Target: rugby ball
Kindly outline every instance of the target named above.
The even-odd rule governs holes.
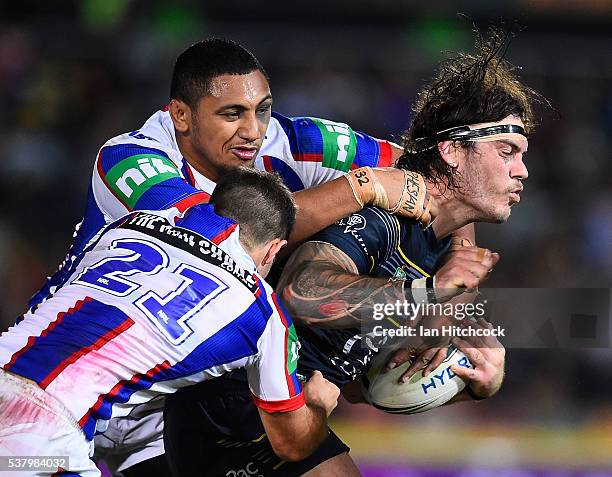
[[[445,360],[433,371],[424,378],[421,370],[412,376],[406,383],[398,383],[398,379],[410,367],[411,360],[385,373],[381,373],[386,363],[394,351],[378,353],[373,360],[368,372],[364,377],[364,393],[370,403],[377,408],[389,413],[413,414],[426,411],[437,407],[445,403],[463,390],[466,385],[465,381],[453,373],[450,367],[454,364],[470,368],[473,367],[468,359],[460,350],[451,346],[448,350]]]

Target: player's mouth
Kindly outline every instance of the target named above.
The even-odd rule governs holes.
[[[521,199],[520,195],[523,190],[523,187],[520,187],[510,191],[510,203],[513,204],[519,203]]]
[[[250,161],[254,160],[257,154],[259,148],[255,146],[236,146],[229,149],[230,152],[242,161]]]

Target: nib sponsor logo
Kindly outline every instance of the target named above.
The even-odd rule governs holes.
[[[172,161],[165,157],[157,155],[140,154],[128,157],[111,168],[106,175],[106,182],[116,195],[131,208],[135,205],[139,198],[151,187],[170,178],[177,177],[181,177],[179,171]]]
[[[351,128],[346,124],[315,118],[311,118],[314,124],[319,128],[321,135],[323,150],[322,152],[323,156],[322,162],[323,166],[341,171],[348,172],[355,157],[357,144],[355,135]]]
[[[148,179],[153,178],[160,174],[169,173],[173,174],[177,173],[176,168],[166,165],[160,158],[143,158],[137,160],[137,166],[126,170],[120,178],[116,181],[116,185],[128,199],[133,194],[134,190],[130,184],[131,183],[137,187],[144,183]]]

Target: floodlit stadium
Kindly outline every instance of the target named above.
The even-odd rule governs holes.
[[[339,371],[322,374],[333,382],[356,381],[354,389],[376,406],[341,396],[328,421],[338,440],[330,457],[344,442],[354,463],[333,475],[375,477],[612,477],[612,345],[610,340],[612,251],[612,0],[417,3],[409,0],[293,2],[231,2],[92,0],[49,3],[26,0],[0,5],[0,152],[0,237],[1,333],[22,320],[30,299],[56,271],[74,238],[95,230],[74,230],[95,196],[97,225],[100,229],[128,212],[170,210],[160,232],[133,253],[155,257],[136,271],[151,273],[164,266],[186,283],[155,292],[160,283],[149,279],[152,292],[131,302],[155,325],[141,334],[143,342],[163,341],[173,350],[185,345],[195,329],[187,321],[232,285],[225,276],[184,274],[184,262],[165,259],[166,246],[178,247],[226,272],[258,300],[262,294],[285,340],[269,355],[286,361],[285,366],[265,366],[260,383],[247,365],[255,406],[273,415],[301,409],[306,379],[296,361],[316,370],[309,359],[329,343],[316,330],[317,319],[351,324],[357,331],[345,340],[344,351],[371,346],[358,358],[327,357]],[[262,74],[238,85],[211,82],[203,95],[217,99],[231,89],[255,100],[259,120],[270,124],[256,147],[221,144],[232,158],[278,174],[292,193],[337,180],[336,203],[317,196],[308,225],[315,228],[314,212],[329,215],[354,200],[360,205],[314,239],[330,248],[304,251],[306,264],[329,260],[350,275],[375,276],[379,282],[345,282],[330,291],[321,284],[330,269],[316,269],[291,281],[277,265],[268,275],[276,294],[245,268],[272,265],[251,250],[219,245],[229,238],[239,242],[236,225],[202,225],[182,216],[199,202],[208,202],[218,178],[187,160],[218,143],[182,142],[187,133],[176,118],[186,110],[168,102],[176,97],[191,108],[185,92],[171,79],[177,57],[192,44],[208,38],[231,39],[251,51],[270,78]],[[164,384],[201,371],[218,376],[226,363],[251,355],[229,352],[239,338],[228,332],[228,342],[215,343],[215,358],[180,375],[177,359],[145,353],[146,372],[119,378],[74,420],[89,441],[96,433],[107,436],[94,457],[102,476],[175,475],[228,476],[275,477],[332,475],[272,455],[279,447],[244,458],[266,439],[262,433],[240,435],[245,400],[215,424],[240,434],[214,440],[220,453],[203,451],[196,438],[174,439],[166,427],[165,446],[176,457],[164,460],[163,400],[145,394],[150,390],[168,392]],[[372,168],[392,166],[399,155],[397,143],[410,147],[399,162],[437,150],[449,168],[436,169],[437,179],[460,168],[445,147],[485,148],[504,143],[527,169],[513,172],[505,219],[492,215],[475,225],[475,262],[487,264],[476,285],[447,281],[450,292],[433,288],[450,254],[467,250],[449,239],[458,229],[444,229],[444,202],[435,194],[436,180],[406,171],[399,186]],[[533,120],[510,114],[412,136],[407,128],[429,105],[418,93],[431,81],[440,62],[459,52],[473,52],[493,24],[508,34],[495,54],[516,67],[494,77],[501,84],[528,85],[516,95],[533,103]],[[451,365],[483,369],[460,354],[401,394],[379,369],[359,374],[359,359],[369,363],[374,351],[391,349],[391,344],[445,346],[472,339],[490,351],[497,339],[505,348],[505,377],[494,397],[478,396]],[[0,382],[31,386],[43,397],[61,384],[51,382],[84,355],[104,354],[105,335],[82,343],[82,351],[54,356],[55,337],[42,343],[52,351],[30,348],[54,331],[37,329],[10,348],[0,339]],[[27,453],[14,454],[10,442],[18,415],[0,393],[0,475],[62,475],[64,455]],[[130,432],[106,431],[113,405],[154,403],[143,412],[125,411],[138,435],[147,425],[158,430],[154,450],[141,460],[132,448],[111,449]],[[121,268],[94,280],[86,274],[102,264],[91,259],[72,281],[95,290],[91,296],[128,296],[132,271]],[[209,289],[194,311],[173,318],[170,303],[203,275]],[[63,324],[90,311],[123,332],[125,317],[85,301],[62,313]],[[173,419],[189,421],[191,434],[202,418],[186,405],[174,404]],[[258,352],[269,335],[250,330],[239,335]],[[85,243],[65,261],[64,280],[79,267]],[[467,330],[469,317],[489,319],[495,332]],[[252,298],[225,296],[223,309],[230,314]],[[61,279],[40,292],[30,311],[63,286]],[[487,201],[464,190],[466,203],[486,210]],[[427,328],[427,310],[439,318],[461,320]],[[282,393],[263,373],[281,368]],[[410,210],[412,225],[395,225],[392,215]],[[367,249],[379,239],[392,249],[387,255]],[[452,300],[477,288],[482,292],[459,306]],[[157,219],[138,215],[140,233]],[[202,388],[202,394],[219,392],[215,378]],[[122,364],[145,365],[127,351]],[[487,175],[471,177],[487,193]],[[460,393],[468,401],[439,406]],[[446,247],[437,247],[440,229],[448,236]],[[389,212],[360,212],[368,203]],[[276,217],[271,207],[257,221]],[[65,402],[61,412],[73,413],[72,402]],[[218,110],[215,117],[243,114]],[[179,93],[169,99],[171,80]],[[30,443],[45,447],[45,436]],[[188,454],[192,465],[177,465]]]

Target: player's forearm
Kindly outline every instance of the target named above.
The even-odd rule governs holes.
[[[282,459],[288,461],[297,461],[302,460],[312,454],[323,441],[327,434],[327,422],[325,409],[307,404],[298,410],[287,413],[281,413],[269,414],[260,412],[266,433],[274,452]]]
[[[287,264],[278,286],[279,293],[294,318],[319,326],[335,328],[359,327],[361,323],[375,320],[374,305],[384,303],[394,303],[405,299],[402,282],[356,274],[357,270],[355,265],[345,253],[331,245],[315,242],[308,242],[300,247]]]
[[[348,181],[343,176],[322,185],[294,193],[294,197],[297,207],[297,215],[295,225],[287,245],[283,251],[285,256],[302,242],[311,236],[340,219],[360,210],[361,206],[355,198]]]
[[[365,205],[373,205],[408,218],[417,220],[426,227],[437,214],[437,206],[427,193],[425,181],[419,174],[391,168],[379,168],[361,167],[352,171],[346,176],[340,177],[322,185],[294,193],[294,198],[298,208],[298,212],[295,226],[286,249],[285,254],[307,238],[340,219],[360,210]]]
[[[324,408],[313,406],[307,404],[304,408],[306,416],[300,425],[295,426],[291,432],[283,434],[282,438],[294,442],[292,448],[300,450],[294,454],[294,460],[302,460],[313,453],[323,441],[327,435],[327,416]]]

